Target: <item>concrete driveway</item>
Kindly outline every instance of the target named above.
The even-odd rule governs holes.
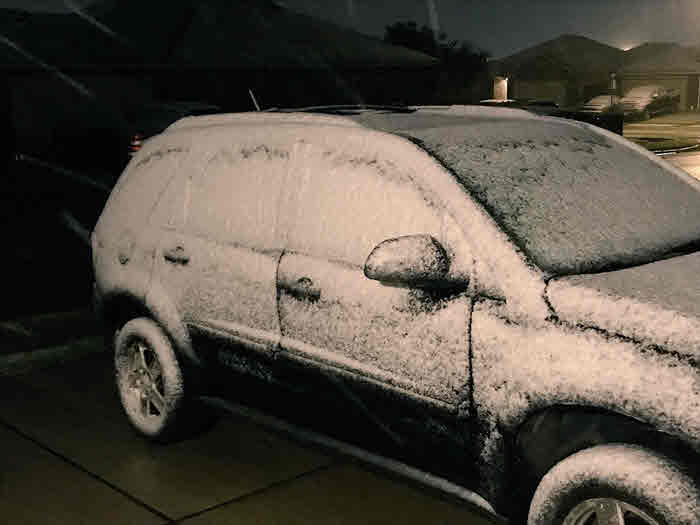
[[[78,360],[60,362],[19,375],[0,377],[0,509],[3,524],[174,524],[307,524],[415,524],[458,523],[468,525],[486,525],[494,522],[467,505],[398,478],[376,472],[359,463],[324,450],[302,444],[241,417],[223,416],[212,429],[195,438],[169,445],[152,444],[136,435],[127,424],[116,396],[109,356],[94,352]]]

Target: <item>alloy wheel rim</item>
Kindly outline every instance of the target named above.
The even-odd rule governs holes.
[[[563,525],[661,525],[659,522],[637,507],[628,503],[612,498],[595,498],[581,502],[569,513],[564,521]]]
[[[151,421],[156,421],[164,418],[166,412],[165,391],[164,379],[161,366],[156,353],[148,345],[139,339],[130,344],[127,350],[126,361],[127,369],[122,386],[122,390],[130,406],[139,417]]]

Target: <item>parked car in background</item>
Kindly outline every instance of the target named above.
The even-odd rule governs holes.
[[[510,109],[454,106],[443,108],[314,108],[313,112],[264,112],[188,117],[173,124],[138,150],[116,185],[91,236],[97,306],[113,345],[118,390],[127,419],[142,434],[156,440],[178,436],[198,412],[192,401],[213,371],[222,368],[299,390],[329,378],[397,441],[393,450],[423,458],[447,456],[460,481],[491,502],[494,512],[535,525],[635,524],[674,525],[700,523],[700,376],[700,288],[695,285],[700,267],[700,185],[691,177],[619,136],[596,127]],[[312,399],[324,399],[334,392],[317,386]]]
[[[517,109],[522,109],[531,113],[546,116],[555,116],[590,123],[613,132],[619,135],[623,135],[623,117],[621,112],[613,111],[586,111],[579,107],[562,108],[554,100],[538,99],[508,99],[504,100],[490,99],[480,101],[479,105],[494,107],[505,107]]]
[[[632,88],[619,100],[626,119],[633,120],[646,120],[659,114],[677,112],[680,102],[680,92],[676,89],[672,89],[659,85],[645,85]]]
[[[617,95],[599,95],[592,98],[580,106],[579,111],[583,112],[598,113],[611,112],[621,110],[619,106],[620,97]]]

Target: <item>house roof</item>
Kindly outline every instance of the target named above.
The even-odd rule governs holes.
[[[642,52],[638,51],[629,59],[625,59],[625,66],[620,70],[620,74],[635,74],[664,73],[677,74],[700,73],[700,50],[696,47],[687,47],[676,44],[646,44],[647,48]],[[642,45],[627,52],[638,50]]]
[[[74,14],[29,12],[11,9],[0,9],[0,66],[23,66],[38,67],[42,63],[58,67],[83,64],[114,64],[139,63],[143,58],[137,49],[125,46],[123,42],[82,18]]]
[[[85,64],[102,65],[163,65],[247,68],[375,68],[380,67],[425,68],[438,63],[433,57],[405,48],[387,44],[380,40],[340,26],[289,10],[272,1],[232,0],[124,0],[102,3],[86,9],[81,16],[74,13],[63,14],[31,13],[0,8],[0,43],[6,39],[0,49],[0,65],[36,65],[28,53],[49,64],[66,67]]]
[[[173,49],[172,60],[182,63],[217,64],[229,64],[236,67],[299,67],[317,69],[324,69],[328,67],[356,67],[360,68],[389,67],[430,67],[438,62],[433,57],[402,47],[387,44],[380,40],[337,25],[289,10],[272,3],[258,2],[252,4],[242,1],[211,0],[199,4],[191,24],[179,44]],[[235,41],[235,48],[230,44]]]
[[[515,75],[519,78],[531,78],[541,80],[551,80],[586,74],[596,73],[605,74],[619,69],[623,62],[624,51],[582,36],[565,34],[554,39],[536,45],[504,58],[489,62],[493,73],[507,75]]]

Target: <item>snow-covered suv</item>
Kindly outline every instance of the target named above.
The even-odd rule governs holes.
[[[449,453],[469,484],[501,515],[519,516],[521,500],[530,525],[638,524],[675,525],[700,523],[697,464],[700,447],[700,284],[700,252],[700,183],[623,138],[587,124],[502,108],[452,107],[407,110],[337,109],[334,114],[266,112],[184,118],[147,142],[128,164],[92,233],[96,303],[113,338],[118,387],[126,414],[137,430],[153,438],[171,437],[187,420],[186,413],[212,362],[274,381],[301,383],[320,375],[336,378],[394,435]]]

